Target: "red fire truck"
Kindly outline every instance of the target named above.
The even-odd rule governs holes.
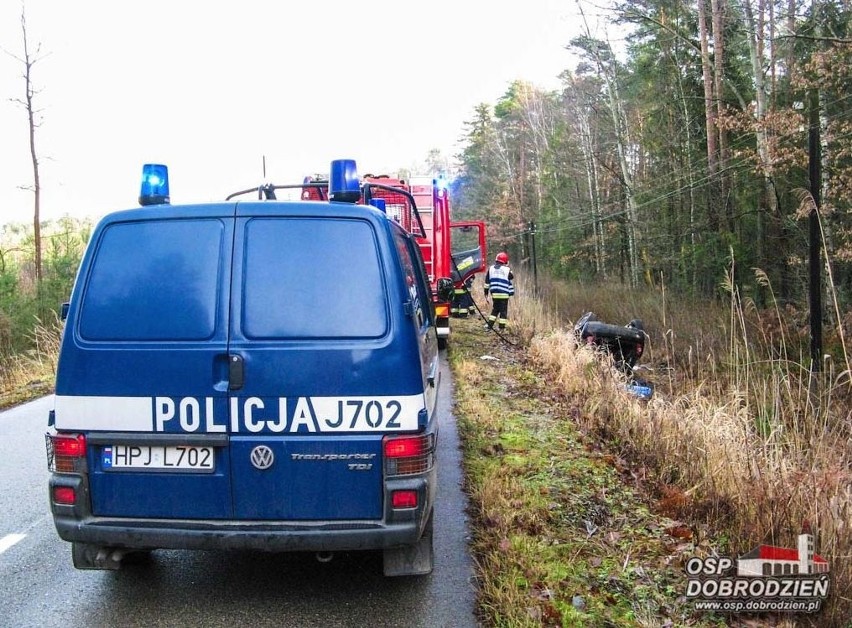
[[[364,181],[378,186],[370,188],[372,199],[384,199],[386,212],[401,223],[409,232],[415,234],[431,282],[436,316],[439,347],[445,349],[450,333],[450,302],[442,300],[437,294],[436,283],[440,277],[451,277],[455,288],[463,288],[466,281],[476,273],[485,271],[487,258],[486,247],[485,224],[480,221],[452,222],[448,187],[444,178],[412,177],[408,181],[384,176],[366,175]],[[395,193],[394,189],[404,190],[413,197],[416,207],[412,209],[403,194]]]
[[[446,348],[450,333],[450,303],[438,296],[437,283],[439,278],[451,277],[455,288],[461,289],[475,273],[485,271],[487,263],[485,224],[480,221],[468,221],[452,222],[448,187],[445,178],[415,177],[407,180],[381,175],[366,174],[363,178],[362,198],[357,202],[370,203],[380,208],[416,237],[431,284],[437,324],[439,348]],[[324,177],[306,177],[302,193],[302,200],[327,200]]]

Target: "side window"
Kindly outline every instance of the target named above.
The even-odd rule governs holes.
[[[427,281],[425,268],[418,249],[411,236],[407,234],[401,229],[394,229],[394,236],[397,249],[402,265],[406,283],[418,320],[418,324],[422,326],[425,321],[432,322],[430,293]]]
[[[94,341],[128,340],[133,341],[197,341],[209,338],[214,334],[222,268],[224,226],[218,219],[137,222],[114,224],[103,231],[89,275],[81,308],[79,327],[81,338]]]

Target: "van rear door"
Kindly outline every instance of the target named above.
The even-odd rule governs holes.
[[[394,321],[388,295],[391,280],[398,279],[397,290],[404,290],[399,273],[391,269],[391,248],[376,235],[384,227],[370,211],[352,205],[351,214],[317,216],[317,204],[306,204],[302,211],[280,215],[282,204],[240,203],[237,212],[232,298],[230,354],[240,360],[244,378],[239,388],[232,387],[231,415],[237,419],[230,439],[234,510],[235,518],[267,520],[379,520],[383,514],[382,436],[390,432],[415,431],[423,395],[394,383],[395,376],[404,376],[404,357],[389,349]]]
[[[56,382],[55,429],[87,433],[92,513],[98,516],[223,519],[232,517],[229,452],[227,447],[228,307],[234,204],[200,207],[160,207],[121,212],[106,218],[93,234],[69,308]]]

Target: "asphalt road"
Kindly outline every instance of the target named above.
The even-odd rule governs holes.
[[[156,551],[149,559],[116,572],[76,571],[71,564],[70,545],[57,537],[49,512],[44,442],[47,414],[53,400],[46,397],[0,414],[0,624],[6,627],[99,626],[233,626],[334,627],[338,626],[460,628],[477,625],[474,614],[473,568],[467,549],[466,497],[461,489],[460,451],[452,404],[452,383],[446,359],[442,359],[439,407],[442,419],[438,454],[440,483],[435,522],[435,568],[432,575],[412,578],[386,578],[381,575],[381,556],[377,553],[340,553],[329,563],[318,563],[313,555],[246,552]]]

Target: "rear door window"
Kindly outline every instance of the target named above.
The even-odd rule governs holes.
[[[320,338],[377,338],[386,334],[388,327],[387,301],[376,237],[370,223],[358,219],[298,218],[253,218],[246,223],[244,261],[242,330],[246,337],[255,339]]]
[[[215,332],[219,285],[223,268],[222,246],[225,227],[218,219],[189,219],[115,224],[104,230],[88,281],[82,307],[79,329],[82,339],[97,341],[127,340],[134,341],[197,341],[211,338]]]

